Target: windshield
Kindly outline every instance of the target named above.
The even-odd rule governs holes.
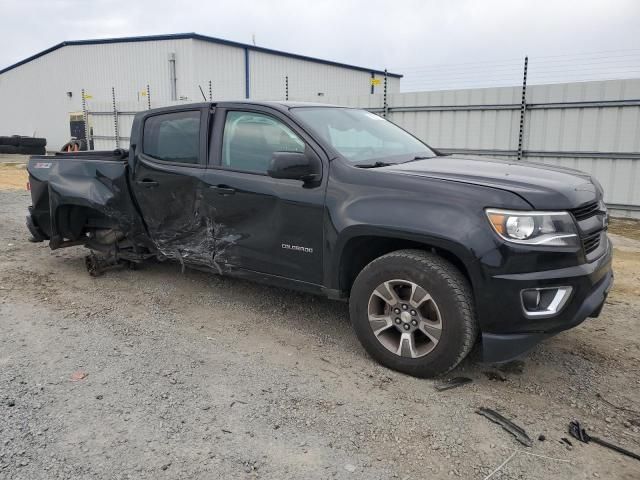
[[[362,109],[323,107],[299,107],[292,109],[293,113],[308,125],[346,159],[355,164],[363,164],[382,160],[386,163],[398,163],[411,160],[417,157],[434,157],[435,153],[420,141],[392,123],[377,115]]]

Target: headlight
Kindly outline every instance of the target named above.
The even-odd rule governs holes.
[[[498,235],[509,242],[532,245],[551,246],[561,246],[578,247],[579,239],[574,221],[568,212],[511,211],[495,209],[485,209],[486,213],[490,223]]]

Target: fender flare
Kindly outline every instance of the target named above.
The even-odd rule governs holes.
[[[344,229],[337,238],[333,252],[327,256],[328,261],[325,265],[325,284],[333,291],[345,291],[341,283],[341,273],[346,249],[350,242],[358,238],[369,237],[378,237],[382,239],[389,239],[412,242],[430,248],[446,252],[457,260],[467,270],[463,273],[468,277],[473,289],[481,282],[482,274],[479,261],[470,249],[461,243],[451,239],[423,232],[409,232],[381,226],[359,225],[354,225]]]

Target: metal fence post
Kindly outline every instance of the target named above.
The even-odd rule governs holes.
[[[523,141],[524,129],[526,110],[526,98],[527,76],[528,60],[528,56],[525,56],[524,62],[523,77],[522,94],[520,114],[520,123],[519,130],[518,149],[517,160],[521,160],[523,155]]]
[[[288,101],[289,99],[289,85],[288,76],[285,76],[285,100]]]
[[[387,70],[385,67],[384,74],[384,79],[383,100],[383,116],[386,118],[388,114],[387,90],[388,84],[388,79]]]
[[[209,101],[212,102],[212,82],[210,79],[208,84],[209,88]]]
[[[86,104],[85,89],[81,89],[82,101],[82,109],[84,126],[84,130],[85,140],[87,143],[87,150],[88,148],[89,142],[89,138],[88,134],[89,130],[88,121],[88,113]]]
[[[151,109],[151,101],[150,90],[150,86],[148,83],[146,87],[147,99],[147,103],[148,109]]]
[[[113,110],[114,126],[115,136],[116,148],[120,148],[119,141],[118,120],[118,114],[116,106],[116,102],[115,91],[114,87],[112,87],[112,98]]]

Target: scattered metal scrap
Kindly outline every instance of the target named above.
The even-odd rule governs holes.
[[[467,377],[456,377],[450,380],[440,383],[433,385],[437,391],[443,391],[459,387],[472,382],[472,379]]]
[[[508,432],[512,434],[520,443],[528,447],[531,447],[533,443],[531,439],[523,428],[519,426],[492,409],[481,407],[476,410],[476,413],[485,417],[491,421],[499,425]]]
[[[575,420],[569,423],[569,432],[571,436],[584,443],[594,442],[600,445],[618,452],[624,455],[640,460],[640,455],[613,444],[598,437],[590,436],[580,424],[578,421]]]
[[[573,445],[571,441],[567,438],[566,437],[562,437],[560,441],[570,447],[573,447]]]

